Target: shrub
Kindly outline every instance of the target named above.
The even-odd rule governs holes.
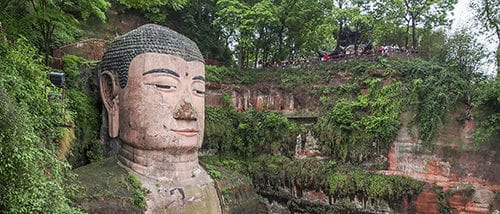
[[[0,158],[2,162],[0,166],[0,211],[7,213],[72,213],[77,211],[70,207],[68,197],[76,190],[70,181],[73,176],[68,163],[55,157],[59,151],[57,139],[62,138],[64,133],[60,126],[64,121],[61,100],[49,100],[49,93],[59,93],[58,89],[51,85],[48,79],[48,68],[42,65],[41,60],[36,54],[36,50],[25,41],[21,39],[11,44],[0,39],[0,88]]]

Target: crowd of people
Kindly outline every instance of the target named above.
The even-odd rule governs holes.
[[[380,46],[378,52],[383,55],[390,54],[388,53],[395,52],[402,52],[410,54],[411,53],[416,53],[417,51],[417,49],[413,46],[412,46],[409,48],[404,47],[400,47],[396,44],[392,44],[394,45],[390,45]]]
[[[407,48],[403,46],[401,48],[397,43],[392,45],[383,45],[379,46],[378,51],[374,48],[367,50],[359,50],[356,52],[349,52],[341,53],[320,51],[318,55],[310,58],[304,55],[297,58],[291,58],[280,61],[266,62],[262,60],[259,60],[256,67],[259,68],[270,68],[274,69],[277,68],[300,67],[308,66],[320,62],[327,62],[335,60],[337,61],[340,60],[355,56],[368,56],[372,55],[377,54],[384,56],[388,56],[392,53],[405,53],[409,56],[410,54],[418,52],[416,48],[414,47]]]

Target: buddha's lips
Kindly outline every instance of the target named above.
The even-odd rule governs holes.
[[[197,131],[194,129],[183,129],[175,130],[173,129],[171,130],[181,135],[187,136],[189,137],[197,135],[198,131]]]

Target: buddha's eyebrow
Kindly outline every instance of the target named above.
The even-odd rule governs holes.
[[[191,79],[193,80],[200,80],[205,82],[205,78],[202,76],[196,76]]]
[[[155,73],[163,73],[170,74],[176,77],[180,77],[180,75],[176,72],[169,69],[161,68],[155,68],[157,69],[153,69],[148,71],[142,74],[144,75],[142,76]]]

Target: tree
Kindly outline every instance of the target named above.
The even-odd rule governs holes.
[[[214,64],[218,65],[223,64],[229,66],[232,62],[231,52],[226,44],[223,35],[223,29],[216,21],[217,16],[216,15],[217,10],[216,1],[206,0],[190,0],[180,9],[176,9],[169,5],[158,6],[160,16],[152,16],[148,11],[146,15],[149,21],[162,25],[167,26],[191,39],[196,42],[206,60],[207,64]]]
[[[265,62],[274,61],[278,61],[301,54],[315,53],[322,44],[333,44],[331,20],[327,15],[324,8],[326,1],[314,2],[306,0],[295,0],[273,1],[265,0],[254,2],[249,2],[234,0],[220,0],[216,3],[219,9],[216,14],[218,15],[217,22],[224,31],[226,41],[233,42],[230,46],[235,48],[238,55],[239,66],[244,67],[252,64],[252,60],[255,64],[259,59]]]
[[[178,10],[182,8],[187,4],[188,0],[118,0],[118,2],[130,8],[142,9],[146,9],[159,6],[168,6]]]
[[[73,0],[69,1],[59,0],[8,0],[0,2],[0,19],[5,20],[5,25],[7,29],[7,34],[18,35],[22,35],[27,38],[43,51],[45,56],[44,61],[47,66],[49,63],[49,57],[58,39],[66,42],[72,40],[76,35],[79,30],[78,28],[79,20],[87,20],[91,15],[95,15],[102,21],[106,20],[105,12],[108,7],[110,7],[110,3],[105,0]]]
[[[500,0],[474,0],[470,2],[470,6],[476,11],[476,17],[482,25],[483,29],[486,31],[492,31],[496,35],[498,44],[496,53],[497,75],[498,79],[498,74],[500,70]]]
[[[448,12],[452,10],[457,1],[458,0],[396,0],[382,1],[380,0],[375,3],[376,10],[379,14],[380,17],[384,17],[392,21],[397,25],[404,25],[406,28],[406,33],[405,46],[408,47],[410,31],[411,29],[412,42],[412,46],[417,47],[418,43],[417,38],[417,26],[422,26],[426,28],[447,24],[448,22],[446,17]]]
[[[239,68],[243,67],[244,57],[245,36],[249,36],[244,32],[251,27],[247,24],[251,23],[247,19],[248,15],[250,12],[250,6],[243,2],[236,0],[220,0],[216,2],[219,9],[216,14],[218,17],[216,21],[219,25],[223,27],[224,37],[227,42],[227,46],[232,46],[238,48],[239,53],[238,60],[238,66]]]
[[[500,137],[500,78],[498,77],[493,80],[486,81],[482,82],[476,91],[476,95],[473,104],[477,108],[477,112],[473,115],[478,123],[475,131],[473,136],[475,142],[480,143],[484,143],[491,142],[498,152],[500,148],[500,144],[498,140]]]
[[[484,62],[488,54],[485,47],[476,39],[477,37],[471,30],[467,29],[460,29],[448,38],[445,45],[447,54],[445,59],[447,63],[470,75],[477,72],[479,68]]]

